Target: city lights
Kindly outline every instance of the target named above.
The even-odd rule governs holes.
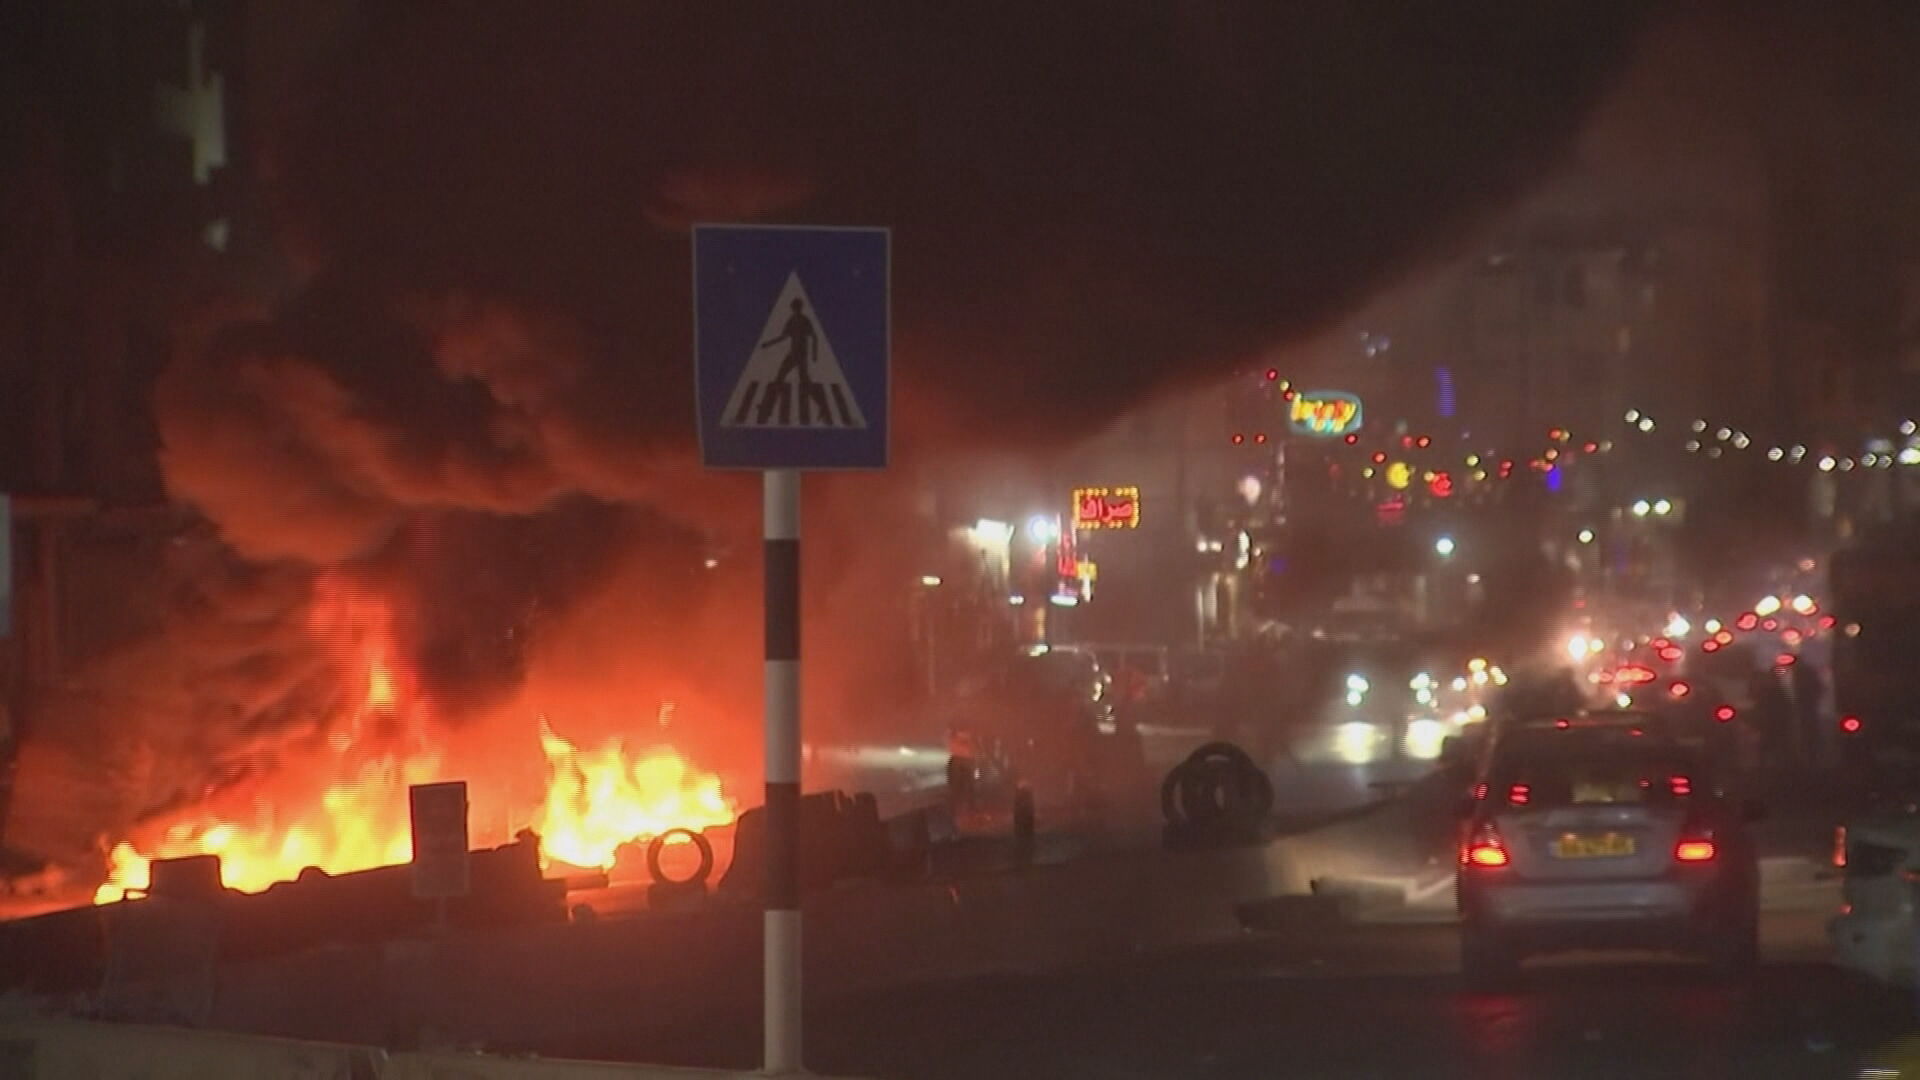
[[[1584,545],[1591,544],[1595,541],[1596,535],[1592,529],[1588,528],[1582,528],[1577,535],[1577,539],[1579,543]]]
[[[1641,499],[1632,504],[1630,508],[1631,513],[1637,517],[1646,517],[1652,508],[1652,504],[1647,500]]]
[[[1443,558],[1450,557],[1456,551],[1456,543],[1450,536],[1441,536],[1434,541],[1434,551]]]
[[[1027,523],[1028,536],[1035,544],[1046,544],[1058,539],[1060,534],[1060,527],[1057,519],[1043,515],[1034,515]]]

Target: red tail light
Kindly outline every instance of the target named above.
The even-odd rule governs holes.
[[[1531,798],[1531,790],[1529,785],[1517,783],[1511,785],[1508,794],[1508,802],[1514,805],[1527,805]]]
[[[1488,869],[1504,867],[1509,864],[1510,859],[1497,830],[1491,822],[1485,822],[1476,828],[1461,854],[1461,862],[1463,866]]]
[[[1676,699],[1684,698],[1691,693],[1691,685],[1684,681],[1676,681],[1671,683],[1668,689],[1670,696]]]
[[[1677,797],[1689,796],[1692,792],[1690,777],[1676,774],[1669,778],[1670,789],[1672,794]]]
[[[1707,839],[1695,839],[1691,840],[1681,840],[1676,846],[1674,856],[1676,861],[1688,863],[1708,862],[1714,860],[1717,854],[1717,849],[1714,841]]]
[[[1489,785],[1485,782],[1480,782],[1475,785],[1473,791],[1473,798],[1477,801],[1485,800],[1489,792]]]
[[[1835,827],[1831,862],[1833,867],[1840,869],[1845,869],[1848,863],[1847,852],[1847,829],[1845,825]]]
[[[1727,723],[1733,721],[1736,717],[1737,711],[1732,705],[1721,705],[1715,711],[1714,716],[1716,721],[1722,723]]]
[[[1862,729],[1863,723],[1857,715],[1847,715],[1841,719],[1839,725],[1842,731],[1849,734],[1857,733]]]
[[[1734,625],[1741,631],[1752,631],[1759,625],[1759,617],[1754,612],[1746,612],[1739,616]]]
[[[1570,729],[1571,725],[1571,721],[1566,718],[1557,718],[1554,722],[1555,729],[1564,730]]]
[[[1680,660],[1683,655],[1683,650],[1676,646],[1669,645],[1660,649],[1658,654],[1662,660],[1669,662],[1674,662]]]

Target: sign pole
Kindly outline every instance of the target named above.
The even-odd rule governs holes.
[[[765,622],[764,720],[765,724],[765,847],[763,1012],[764,1020],[763,1070],[774,1076],[802,1071],[802,1023],[799,810],[801,769],[800,648],[800,508],[801,474],[798,469],[770,469],[763,472],[763,514]]]

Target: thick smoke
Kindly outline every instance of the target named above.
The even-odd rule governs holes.
[[[750,483],[698,470],[691,439],[689,222],[746,219],[889,225],[894,231],[898,453],[905,463],[952,446],[1027,447],[1070,438],[1152,392],[1214,376],[1253,350],[1307,332],[1504,204],[1556,158],[1627,53],[1644,5],[1553,0],[1394,6],[1392,20],[1347,4],[687,4],[662,1],[567,5],[368,4],[261,140],[260,175],[294,293],[188,335],[155,398],[170,491],[208,516],[241,559],[289,578],[338,566],[385,585],[405,609],[407,647],[450,711],[555,709],[611,729],[632,717],[591,718],[595,686],[632,698],[680,696],[744,721],[753,711],[758,650]],[[906,484],[882,476],[816,483],[809,503],[810,678],[829,718],[853,707],[855,687],[882,681],[902,617],[885,606],[909,573],[916,519]],[[279,714],[314,715],[310,666],[265,656],[233,667],[277,691],[254,703],[236,689],[212,742],[297,730]]]

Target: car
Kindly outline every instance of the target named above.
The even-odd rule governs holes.
[[[1842,871],[1842,905],[1840,914],[1829,923],[1828,935],[1836,965],[1880,983],[1912,986],[1916,980],[1915,897],[1916,881],[1920,881],[1920,814],[1905,806],[1856,817],[1837,832],[1834,861]]]
[[[1691,742],[1662,734],[1634,714],[1585,714],[1513,723],[1493,736],[1462,810],[1457,881],[1463,974],[1478,985],[1503,983],[1529,955],[1596,948],[1653,948],[1703,955],[1729,974],[1744,973],[1756,963],[1758,948],[1758,861],[1748,823],[1760,816],[1757,804],[1737,802],[1718,786],[1710,755]]]

